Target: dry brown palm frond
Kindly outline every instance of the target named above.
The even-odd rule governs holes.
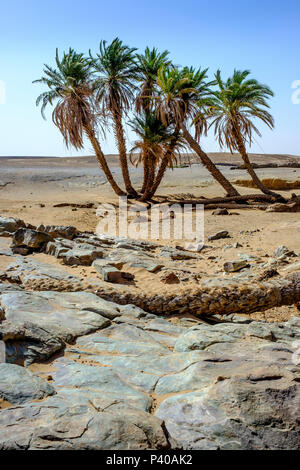
[[[99,109],[93,98],[93,93],[91,87],[87,85],[76,88],[73,93],[69,93],[60,99],[53,112],[52,117],[53,122],[59,129],[62,134],[67,147],[74,146],[74,148],[78,150],[83,148],[83,141],[84,129],[87,124],[93,129],[95,129],[99,116]]]

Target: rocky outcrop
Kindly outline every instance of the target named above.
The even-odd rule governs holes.
[[[300,339],[299,318],[294,318],[284,324],[273,324],[262,322],[252,322],[237,316],[226,322],[211,325],[192,319],[181,319],[175,324],[161,317],[157,317],[131,305],[119,306],[117,313],[112,305],[111,322],[109,326],[77,338],[74,345],[66,347],[65,356],[53,360],[50,368],[51,386],[56,395],[32,398],[46,384],[42,380],[28,392],[26,380],[18,385],[15,391],[18,397],[25,397],[25,402],[16,407],[12,405],[0,412],[0,449],[163,449],[174,448],[195,449],[299,449],[300,435],[299,421],[300,373],[297,345]],[[12,387],[4,381],[3,389],[12,391]],[[14,398],[6,392],[5,398]]]
[[[66,227],[48,226],[43,231],[25,227],[15,229],[16,248],[25,249],[19,256],[14,255],[5,240],[0,247],[5,257],[4,267],[0,274],[0,360],[5,361],[0,367],[0,449],[108,450],[135,449],[274,449],[295,450],[300,448],[299,408],[300,390],[300,318],[295,316],[285,323],[268,323],[233,314],[240,311],[245,314],[300,302],[300,273],[295,259],[298,255],[283,245],[266,261],[247,253],[238,253],[238,262],[245,267],[238,272],[207,276],[192,269],[201,255],[176,247],[163,247],[150,243],[76,232]],[[159,292],[149,291],[149,285],[141,286],[137,275],[134,283],[131,268],[144,270],[160,283]],[[45,262],[46,254],[29,255],[32,251],[43,252],[58,258]],[[58,264],[85,265],[93,268],[72,269]],[[123,285],[111,284],[107,281],[124,281]],[[93,272],[93,279],[86,275]]]

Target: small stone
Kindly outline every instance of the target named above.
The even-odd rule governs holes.
[[[134,276],[133,274],[121,271],[115,267],[107,265],[102,267],[101,272],[104,281],[109,282],[120,282],[125,280],[130,281],[134,280]]]
[[[234,242],[236,243],[233,243],[232,247],[235,248],[240,248],[244,246],[238,242]]]
[[[229,213],[227,209],[223,208],[219,208],[215,210],[212,213],[212,215],[229,215]]]
[[[180,282],[180,280],[177,275],[173,272],[164,272],[166,273],[162,273],[162,274],[160,277],[161,282],[165,283],[166,284],[179,284]]]
[[[234,272],[240,271],[240,270],[249,266],[248,262],[246,261],[230,261],[224,263],[224,271],[229,273]]]

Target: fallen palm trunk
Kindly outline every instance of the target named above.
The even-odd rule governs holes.
[[[217,204],[233,202],[245,202],[249,201],[262,202],[267,202],[271,203],[277,202],[275,197],[262,194],[249,194],[251,195],[222,197],[214,198],[206,199],[208,198],[177,200],[175,199],[170,201],[167,197],[162,200],[171,204],[175,203],[180,204],[205,204],[203,205],[212,204]],[[159,198],[162,199],[162,197]]]
[[[204,205],[204,210],[224,209],[229,209],[233,210],[233,209],[237,210],[242,209],[256,209],[265,210],[269,207],[271,207],[267,204],[241,204],[227,203],[229,204],[224,203],[220,203],[218,204],[210,204]]]
[[[300,212],[300,197],[294,197],[286,204],[280,204],[280,203],[272,205],[267,208],[267,212],[289,212],[293,213]]]
[[[146,292],[136,293],[132,291],[124,292],[122,288],[100,285],[97,291],[97,295],[107,300],[111,300],[120,304],[133,304],[149,312],[158,314],[190,313],[202,316],[208,316],[218,314],[226,315],[234,313],[248,314],[259,311],[264,311],[276,307],[291,305],[300,303],[300,271],[287,276],[286,278],[280,278],[266,282],[254,281],[252,284],[248,282],[244,284],[232,284],[228,286],[212,287],[186,288],[177,295],[175,290],[172,294],[167,288],[164,292],[151,295]]]

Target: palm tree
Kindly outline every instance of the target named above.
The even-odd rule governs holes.
[[[102,111],[105,116],[109,115],[113,120],[115,136],[118,147],[120,162],[125,186],[128,194],[136,196],[136,192],[132,186],[128,168],[126,145],[122,120],[123,115],[127,113],[134,99],[135,81],[137,77],[137,71],[134,54],[136,49],[123,44],[120,39],[116,38],[109,44],[102,40],[100,44],[99,52],[94,59],[90,52],[91,62],[95,70],[98,75],[96,80],[97,94],[97,99],[102,107]]]
[[[252,144],[253,140],[253,132],[261,136],[260,132],[254,124],[252,120],[256,118],[259,119],[271,129],[275,126],[273,116],[268,112],[269,106],[266,100],[274,95],[269,87],[260,83],[254,79],[247,79],[250,73],[248,70],[241,71],[235,70],[232,76],[225,83],[222,79],[220,70],[215,74],[218,90],[214,92],[214,96],[210,104],[207,108],[207,114],[213,118],[211,125],[215,127],[215,135],[217,135],[219,143],[221,147],[227,146],[231,153],[238,151],[242,157],[246,168],[255,184],[264,194],[273,195],[281,199],[281,196],[267,189],[260,180],[253,168],[249,159],[246,149],[246,143]]]
[[[163,66],[167,66],[171,65],[171,61],[168,58],[169,52],[166,50],[160,53],[157,48],[152,48],[146,47],[144,54],[137,54],[136,58],[138,70],[138,80],[141,84],[140,90],[136,98],[136,111],[139,113],[143,111],[146,119],[150,119],[151,113],[153,109],[153,98],[158,71]],[[144,178],[141,192],[144,193],[148,180],[150,162],[146,156],[143,158],[144,172]],[[166,160],[166,167],[169,160]]]
[[[182,131],[183,136],[191,148],[199,156],[202,163],[212,175],[223,187],[228,195],[233,196],[238,196],[239,194],[229,181],[225,177],[214,164],[202,149],[199,143],[199,138],[202,133],[206,134],[207,126],[205,115],[198,109],[197,102],[201,99],[202,101],[208,100],[211,94],[210,87],[213,82],[206,83],[207,69],[202,70],[186,67],[181,70],[176,68],[162,67],[159,72],[157,81],[158,89],[158,95],[156,111],[165,125],[170,122],[176,123],[176,128]],[[187,125],[190,120],[196,125],[195,139],[188,130]]]
[[[164,66],[170,66],[171,62],[168,58],[169,52],[166,50],[160,53],[156,47],[151,50],[147,46],[144,53],[145,54],[137,54],[136,58],[138,70],[138,81],[141,82],[141,87],[136,99],[136,109],[138,113],[142,110],[146,113],[151,113],[153,107],[153,103],[152,99],[159,69]]]
[[[41,83],[47,86],[48,90],[41,94],[36,101],[37,106],[41,104],[41,113],[45,120],[44,110],[48,104],[52,105],[57,102],[52,114],[52,119],[54,123],[59,129],[63,137],[67,147],[72,146],[77,150],[83,149],[83,138],[85,133],[89,138],[94,150],[99,163],[114,191],[119,195],[125,195],[115,181],[109,168],[96,135],[99,121],[99,111],[97,103],[94,98],[94,85],[92,77],[92,72],[90,64],[83,54],[75,52],[71,47],[68,52],[64,52],[61,60],[59,57],[58,50],[56,50],[56,69],[45,64],[44,75],[41,79],[36,80],[32,83]]]
[[[136,165],[147,162],[147,169],[145,189],[141,200],[145,201],[150,199],[154,194],[153,188],[155,181],[155,171],[160,161],[166,159],[166,154],[168,157],[168,164],[171,168],[176,157],[175,150],[177,153],[183,146],[182,139],[177,138],[174,145],[174,131],[173,126],[165,126],[156,116],[154,112],[149,113],[144,113],[128,123],[140,139],[135,142],[131,152],[131,161]]]

